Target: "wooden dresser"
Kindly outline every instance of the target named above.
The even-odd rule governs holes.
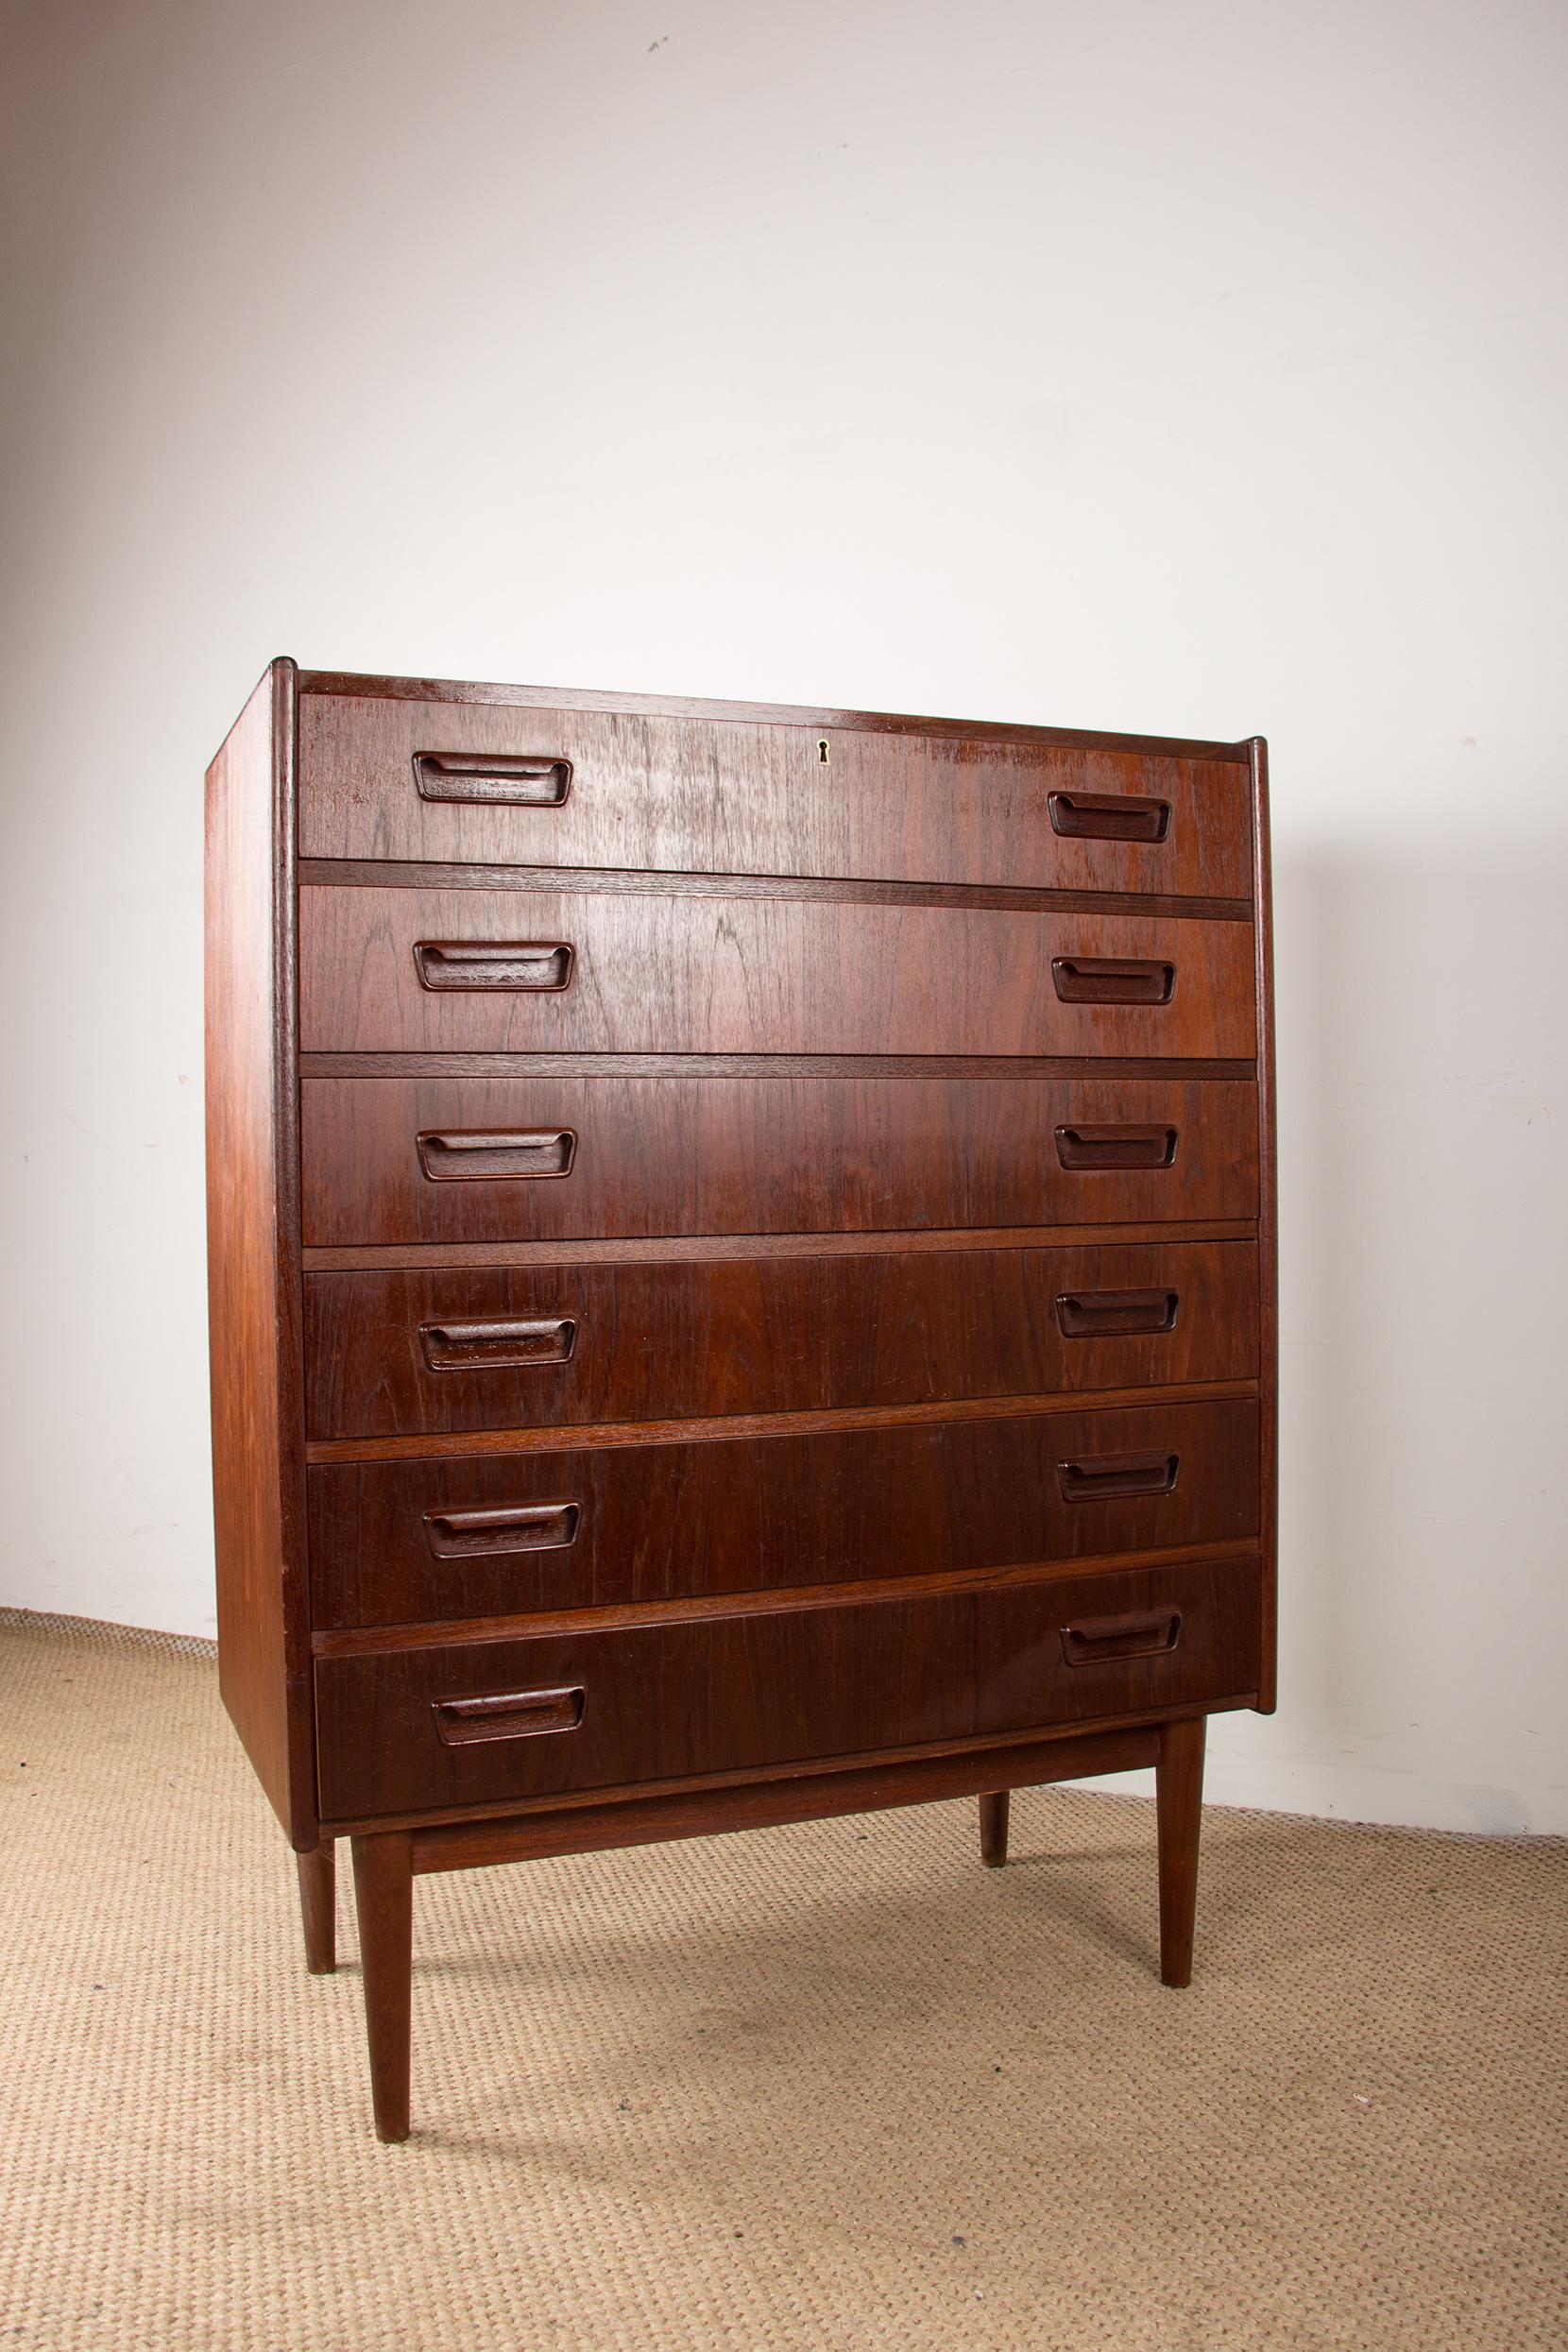
[[[298,1856],[309,1966],[333,1966],[333,1840],[352,1838],[377,2130],[407,2135],[413,1879],[415,1874],[975,1794],[983,1860],[1004,1860],[1011,1787],[1156,1764],[1162,1974],[1189,1978],[1205,1715],[1274,1703],[1274,1302],[1270,950],[1264,745],[307,673],[276,661],[209,771],[207,1093],[216,1548],[222,1694]]]

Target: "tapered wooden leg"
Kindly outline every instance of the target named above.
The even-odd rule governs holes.
[[[1201,1717],[1162,1725],[1156,1772],[1157,1831],[1162,1982],[1168,1986],[1183,1987],[1191,1981],[1206,1720]]]
[[[1010,1791],[980,1794],[979,1806],[981,1860],[986,1866],[1001,1867],[1007,1861],[1010,1802]]]
[[[332,1973],[335,1967],[335,1848],[333,1840],[324,1840],[314,1852],[296,1854],[308,1969],[313,1973]]]
[[[352,1852],[375,2127],[383,2143],[406,2139],[409,2128],[412,1931],[412,1845],[408,1832],[394,1832],[353,1837]]]

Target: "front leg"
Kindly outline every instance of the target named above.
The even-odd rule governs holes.
[[[1205,1716],[1163,1724],[1156,1770],[1156,1797],[1162,1982],[1174,1988],[1187,1986],[1191,1979],[1206,1725]]]
[[[352,1849],[375,2129],[383,2142],[403,2141],[409,2130],[412,1939],[412,1840],[405,1831],[353,1836]]]

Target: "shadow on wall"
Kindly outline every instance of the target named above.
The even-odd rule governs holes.
[[[1568,1828],[1568,1711],[1562,1706],[1561,1659],[1568,1654],[1568,1566],[1563,1463],[1568,1409],[1568,835],[1455,843],[1440,857],[1412,824],[1412,839],[1276,847],[1281,1185],[1282,1476],[1282,1687],[1275,1742],[1300,1785],[1273,1802],[1493,1832]]]

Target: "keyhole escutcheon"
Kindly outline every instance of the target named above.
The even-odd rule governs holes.
[[[819,763],[826,765],[830,763],[830,749],[828,738],[819,739],[818,745]]]

